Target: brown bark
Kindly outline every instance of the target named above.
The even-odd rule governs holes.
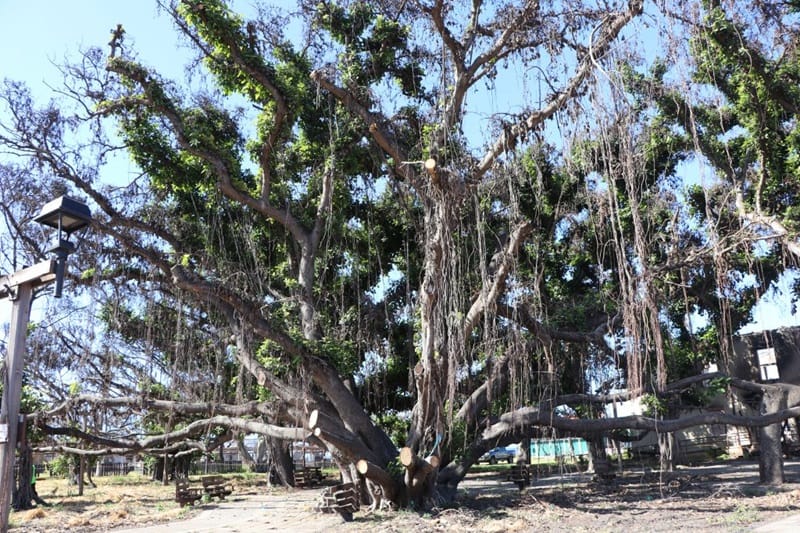
[[[760,448],[759,461],[759,475],[761,484],[779,485],[785,482],[781,441],[782,431],[782,424],[780,422],[759,427],[759,444]],[[776,413],[786,408],[787,397],[781,390],[766,390],[761,401],[760,413],[764,415]]]
[[[284,486],[294,486],[294,467],[292,455],[289,450],[289,446],[285,441],[273,438],[267,438],[266,441],[269,451],[269,459],[270,465],[268,473],[268,482],[273,482],[278,483]]]
[[[675,464],[676,443],[675,442],[674,433],[670,432],[668,433],[660,433],[658,436],[658,440],[660,463],[660,467],[662,471],[670,472],[674,470]]]
[[[530,465],[531,463],[530,448],[531,450],[531,438],[528,437],[521,440],[518,447],[514,460],[514,464],[519,464]]]
[[[372,497],[371,510],[379,510],[385,506],[385,501],[397,504],[398,485],[391,475],[382,468],[364,459],[360,459],[356,464],[357,472],[378,487],[369,487],[370,495]]]
[[[590,464],[587,471],[595,474],[597,478],[603,480],[613,476],[611,465],[607,455],[602,434],[592,434],[588,439],[588,445],[590,460]]]
[[[23,441],[17,460],[18,473],[17,480],[13,488],[12,501],[12,507],[16,510],[32,509],[34,501],[40,505],[47,505],[36,493],[32,484],[33,471],[32,454],[31,448]]]
[[[406,469],[404,477],[408,499],[417,509],[423,509],[433,505],[433,501],[436,491],[437,474],[440,461],[438,456],[433,455],[424,459],[416,455],[410,447],[403,447],[400,452],[399,461]]]

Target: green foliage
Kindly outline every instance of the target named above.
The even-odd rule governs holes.
[[[729,389],[731,378],[717,378],[709,380],[704,384],[696,385],[682,395],[682,399],[686,404],[703,407],[709,406],[713,401],[726,394]]]
[[[424,72],[418,59],[418,53],[408,48],[409,28],[381,14],[376,15],[368,2],[353,2],[347,9],[331,1],[317,4],[317,14],[316,24],[330,32],[333,38],[346,47],[347,52],[341,56],[344,79],[357,86],[365,87],[387,76],[392,77],[407,97],[421,95]]]
[[[653,394],[646,394],[642,396],[642,401],[643,413],[647,416],[656,418],[660,418],[668,412],[666,401]]]
[[[375,415],[377,424],[387,433],[396,446],[402,447],[406,440],[409,428],[409,420],[405,417],[400,416],[398,412],[393,411],[389,411]]]
[[[52,476],[64,478],[70,474],[74,463],[74,458],[72,455],[60,454],[53,459],[47,464]]]

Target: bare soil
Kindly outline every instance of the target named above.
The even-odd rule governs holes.
[[[57,478],[38,481],[37,492],[50,503],[50,507],[12,513],[12,530],[30,532],[139,530],[143,532],[220,531],[248,531],[260,526],[264,530],[303,531],[405,531],[489,532],[524,531],[658,532],[691,530],[696,532],[751,531],[764,524],[796,515],[800,525],[800,462],[786,462],[786,483],[775,488],[758,484],[758,463],[740,460],[681,469],[669,474],[643,469],[627,471],[609,482],[597,483],[587,475],[565,469],[559,472],[544,472],[521,492],[501,472],[471,474],[462,484],[456,506],[422,514],[411,511],[356,513],[354,521],[346,523],[338,516],[315,511],[320,489],[295,490],[267,489],[262,476],[233,476],[234,494],[224,502],[208,502],[182,509],[174,501],[174,489],[133,476],[97,479],[98,488],[86,487],[84,496],[77,496],[77,488]]]

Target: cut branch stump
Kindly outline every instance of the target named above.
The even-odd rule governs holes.
[[[372,500],[371,510],[376,510],[380,509],[385,501],[396,503],[397,489],[397,483],[387,471],[365,459],[362,459],[357,462],[356,467],[357,471],[369,481],[376,485],[378,488],[368,486]]]
[[[423,498],[429,499],[433,496],[440,459],[437,455],[432,455],[424,459],[416,455],[411,448],[405,447],[400,450],[399,460],[406,470],[404,478],[409,498],[419,508],[423,508]]]

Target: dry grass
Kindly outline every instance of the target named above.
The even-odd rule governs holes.
[[[144,525],[187,518],[199,511],[197,507],[180,507],[174,500],[174,485],[163,486],[137,474],[125,476],[95,478],[96,488],[85,485],[83,495],[79,496],[77,486],[68,484],[66,479],[42,477],[37,482],[37,492],[50,506],[12,513],[10,519],[12,530],[29,532],[62,531],[66,529],[78,531],[101,531],[116,527]],[[246,491],[248,487],[254,487],[257,482],[252,476],[237,476],[233,481],[237,488]]]

